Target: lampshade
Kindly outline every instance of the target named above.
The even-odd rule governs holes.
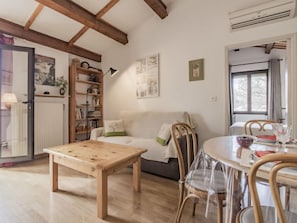
[[[115,76],[119,71],[111,67],[110,67],[108,71],[106,72],[104,76],[110,72],[111,77]]]
[[[13,93],[4,93],[1,97],[1,102],[4,103],[5,107],[9,109],[10,108],[12,104],[17,103],[17,98],[15,94]]]

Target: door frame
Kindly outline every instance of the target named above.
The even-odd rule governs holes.
[[[21,46],[11,45],[0,44],[0,51],[5,50],[9,50],[21,52],[27,52],[28,54],[28,76],[27,97],[27,101],[22,102],[22,103],[27,104],[28,112],[27,120],[28,124],[27,127],[28,133],[27,138],[28,136],[27,145],[28,152],[27,156],[9,157],[1,158],[0,156],[0,164],[3,163],[11,163],[27,161],[32,160],[34,157],[34,92],[35,86],[34,73],[35,53],[35,49],[33,48],[25,47]],[[1,68],[1,60],[0,62],[0,70]]]
[[[249,47],[257,45],[265,44],[265,43],[278,41],[285,40],[287,41],[287,53],[288,75],[288,124],[292,126],[292,137],[297,139],[297,87],[296,89],[297,83],[297,63],[296,65],[297,57],[297,34],[295,33],[279,36],[278,36],[247,42],[229,45],[225,47],[225,97],[226,105],[225,118],[226,122],[225,127],[225,132],[228,133],[230,124],[230,106],[229,89],[230,85],[229,80],[229,51],[235,49]]]

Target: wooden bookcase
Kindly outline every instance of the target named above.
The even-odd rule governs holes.
[[[103,126],[103,74],[101,70],[88,69],[77,66],[77,64],[73,64],[70,66],[69,77],[69,97],[70,95],[69,104],[69,143],[73,142],[85,140],[89,139],[91,130],[94,128]]]

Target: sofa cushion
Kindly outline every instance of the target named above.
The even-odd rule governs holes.
[[[126,134],[125,130],[124,129],[123,121],[121,120],[104,120],[104,129],[105,135],[106,137],[113,136],[125,136]]]
[[[167,123],[163,123],[156,138],[156,141],[163,146],[167,145],[167,144],[169,140],[171,135],[170,130],[170,129],[172,125]]]
[[[143,111],[139,112],[125,111],[120,111],[120,117],[123,121],[126,134],[132,136],[136,137],[149,138],[154,138],[157,136],[161,126],[164,123],[173,123],[177,121],[188,122],[188,117],[186,112],[165,112]]]
[[[143,148],[148,150],[147,152],[142,154],[141,157],[148,160],[152,160],[167,163],[169,160],[169,158],[175,158],[177,157],[174,150],[176,148],[172,147],[172,143],[170,143],[166,146],[163,146],[156,142],[155,138],[143,138],[127,136],[122,136],[106,137],[102,136],[97,138],[98,141],[100,141],[118,144],[131,146],[139,148]]]
[[[133,137],[129,136],[119,136],[109,137],[101,136],[96,139],[96,140],[105,142],[119,144],[126,145],[130,143],[133,139]]]

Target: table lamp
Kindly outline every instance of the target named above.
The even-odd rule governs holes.
[[[4,93],[1,97],[1,102],[4,103],[4,104],[7,109],[10,109],[12,104],[17,103],[17,98],[15,94],[13,93]]]

